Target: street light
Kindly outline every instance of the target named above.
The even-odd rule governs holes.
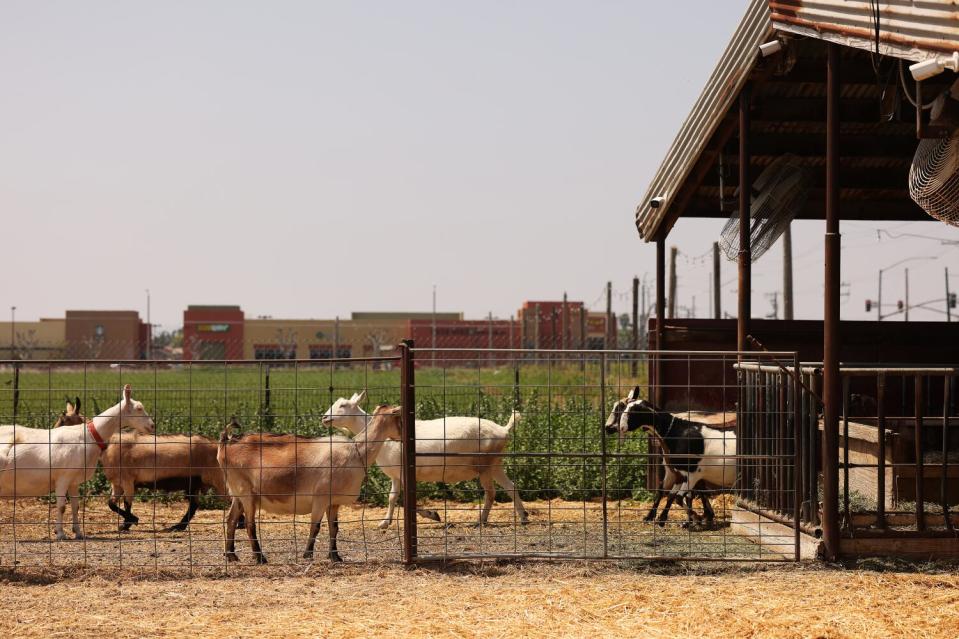
[[[938,258],[934,256],[915,256],[911,257],[908,257],[886,267],[879,269],[878,278],[877,315],[877,320],[880,321],[883,319],[882,312],[882,276],[883,272],[889,270],[906,262],[922,260],[934,260]]]

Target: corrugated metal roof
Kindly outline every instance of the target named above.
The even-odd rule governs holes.
[[[768,40],[772,31],[768,0],[751,0],[744,16],[697,101],[672,144],[636,211],[635,222],[641,237],[651,240],[668,213],[674,195],[689,173],[725,114],[745,83],[757,59],[759,45]],[[650,199],[661,196],[665,198],[663,205],[655,209],[649,206]]]
[[[959,50],[959,11],[954,0],[891,0],[879,2],[880,53],[912,60],[919,60]],[[832,41],[844,45],[871,51],[875,50],[875,18],[869,0],[768,0],[773,26],[777,29],[802,35]]]

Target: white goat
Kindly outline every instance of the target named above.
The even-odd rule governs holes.
[[[504,452],[512,429],[518,420],[518,414],[514,414],[505,427],[490,420],[466,416],[453,416],[429,420],[416,420],[416,480],[427,482],[451,482],[466,481],[478,477],[485,494],[485,500],[480,519],[480,524],[486,524],[495,496],[494,480],[511,495],[519,522],[524,524],[528,522],[528,515],[518,492],[502,466],[502,458],[495,455]],[[353,395],[350,399],[339,398],[324,415],[322,422],[358,434],[366,428],[370,416],[360,407],[367,393],[363,391]],[[389,496],[387,513],[379,527],[385,530],[391,523],[402,483],[402,447],[400,441],[386,441],[376,459],[377,464],[392,481]],[[417,510],[422,514],[438,521],[438,517],[428,511]],[[451,455],[425,456],[421,453],[455,453]],[[470,453],[482,453],[475,456],[462,455]]]
[[[131,388],[129,384],[123,388],[120,402],[84,424],[62,426],[51,429],[37,429],[16,425],[0,426],[0,499],[10,499],[43,497],[54,491],[57,499],[58,516],[56,526],[56,536],[59,541],[67,538],[62,528],[67,496],[71,499],[73,531],[78,539],[83,537],[78,517],[79,503],[78,497],[79,485],[93,476],[102,453],[107,447],[107,441],[122,428],[132,428],[139,432],[150,433],[154,432],[154,424],[141,402],[131,399]]]

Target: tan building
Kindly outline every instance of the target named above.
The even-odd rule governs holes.
[[[0,322],[0,359],[54,359],[63,357],[66,349],[66,320],[61,318],[42,318],[37,321]]]

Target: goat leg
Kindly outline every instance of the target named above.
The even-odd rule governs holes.
[[[343,560],[338,553],[337,548],[338,522],[338,505],[331,505],[327,510],[327,518],[328,522],[330,543],[329,548],[329,559],[333,562],[342,562]]]
[[[189,497],[189,503],[187,512],[185,513],[180,522],[164,529],[162,532],[180,532],[185,531],[195,515],[199,505],[199,501],[195,494],[191,494]]]
[[[238,519],[243,514],[241,502],[237,499],[233,498],[230,509],[227,516],[227,528],[225,540],[225,556],[227,560],[232,562],[240,560],[235,551],[235,534]]]

